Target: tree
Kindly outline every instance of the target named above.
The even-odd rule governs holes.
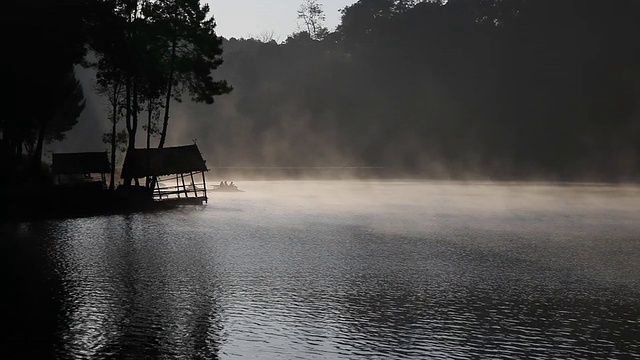
[[[357,164],[394,168],[423,176],[487,176],[499,179],[550,176],[575,179],[608,180],[639,173],[639,79],[640,49],[632,34],[639,34],[640,22],[633,20],[640,7],[638,0],[615,0],[609,7],[597,0],[461,0],[437,1],[359,0],[343,11],[342,23],[333,34],[316,42],[304,28],[280,44],[231,40],[225,43],[225,57],[231,65],[221,69],[221,75],[237,84],[238,90],[213,111],[228,120],[200,126],[197,131],[209,133],[211,161],[273,166],[331,164],[346,159]],[[323,156],[326,146],[342,156]],[[195,113],[201,116],[210,114],[204,111]]]
[[[156,129],[160,111],[164,109],[164,116],[158,147],[163,147],[166,141],[171,101],[181,101],[181,95],[188,91],[193,101],[212,104],[215,96],[230,92],[231,88],[224,80],[214,81],[211,73],[222,63],[221,39],[215,35],[215,20],[208,16],[209,9],[207,5],[201,6],[199,0],[104,0],[96,3],[95,21],[97,25],[93,45],[100,59],[96,64],[102,85],[111,87],[110,94],[116,94],[115,87],[122,89],[122,104],[128,137],[128,151],[136,148],[135,142],[138,125],[138,114],[144,109],[147,113],[147,125],[142,127],[147,131],[147,147],[151,147],[151,135]],[[112,117],[118,114],[116,102],[111,101]],[[125,179],[125,184],[129,184],[132,179]],[[117,133],[113,128],[112,137]]]
[[[315,40],[321,40],[328,35],[329,31],[323,24],[326,18],[321,4],[316,0],[304,0],[297,13],[298,19],[302,20],[308,34]]]
[[[0,129],[9,167],[17,166],[20,161],[25,147],[31,148],[32,166],[40,166],[41,143],[49,139],[62,138],[64,133],[76,123],[77,115],[82,109],[82,90],[74,86],[73,65],[79,63],[85,55],[86,28],[84,22],[84,0],[67,0],[64,7],[51,0],[35,0],[27,2],[10,2],[3,14],[28,14],[28,16],[15,16],[2,22],[6,28],[2,32],[11,48],[4,57],[8,64],[2,69],[10,87],[9,96],[2,99],[4,112],[0,116]],[[70,105],[75,102],[75,110]]]
[[[275,31],[273,30],[266,30],[255,36],[251,36],[248,38],[251,38],[263,43],[272,43],[270,42],[278,43],[279,41],[278,39],[275,35]]]
[[[127,39],[128,20],[125,3],[118,1],[96,1],[90,9],[89,23],[92,30],[90,34],[90,47],[94,52],[96,59],[92,61],[87,61],[87,65],[96,69],[97,82],[96,87],[98,93],[106,97],[109,105],[108,116],[112,126],[111,131],[103,137],[103,142],[110,144],[111,152],[110,190],[115,190],[116,151],[121,145],[122,133],[117,131],[117,125],[124,111],[130,116],[130,112],[127,108],[127,95],[126,87],[130,61],[129,49]]]
[[[215,96],[229,93],[232,89],[225,80],[214,81],[211,73],[222,64],[222,38],[218,37],[215,32],[216,24],[214,18],[208,16],[209,10],[209,5],[200,5],[200,0],[160,0],[145,7],[146,13],[151,22],[155,23],[163,36],[165,47],[163,56],[166,82],[165,87],[164,116],[159,144],[159,148],[163,147],[166,141],[170,110],[170,105],[172,98],[180,102],[182,93],[186,91],[190,94],[193,101],[212,104]]]
[[[124,129],[118,132],[115,132],[117,127],[113,126],[112,131],[103,134],[102,138],[102,142],[110,145],[111,149],[111,169],[109,189],[111,191],[115,190],[115,170],[117,162],[117,152],[123,154],[127,149],[129,138],[127,131]],[[120,117],[116,116],[115,118],[117,119]]]
[[[104,0],[93,2],[93,21],[91,42],[92,48],[96,53],[98,60],[92,64],[97,70],[98,83],[101,89],[101,93],[109,97],[110,109],[110,120],[112,124],[111,138],[112,166],[115,166],[116,133],[116,127],[121,111],[124,113],[125,127],[128,137],[128,148],[133,150],[136,146],[136,136],[138,128],[138,116],[141,111],[140,102],[145,102],[153,114],[152,104],[159,93],[157,82],[149,79],[157,77],[157,60],[152,48],[156,39],[152,34],[151,26],[142,13],[143,8],[150,2],[146,0]],[[115,168],[111,169],[112,185],[116,182],[114,178]]]
[[[103,71],[98,73],[97,92],[108,98],[109,106],[109,116],[112,126],[111,131],[103,136],[103,142],[110,144],[111,150],[111,161],[110,182],[109,189],[113,191],[115,188],[116,150],[119,144],[118,140],[121,135],[117,131],[117,124],[121,118],[121,114],[123,107],[124,87],[124,79],[116,73],[112,73],[115,69],[111,68],[111,71],[107,70],[108,68],[104,61],[107,60],[103,58],[101,67]]]
[[[75,73],[71,67],[66,74],[60,74],[58,79],[49,79],[47,85],[50,86],[52,91],[49,96],[41,100],[45,102],[33,111],[37,114],[37,124],[38,122],[37,136],[35,140],[36,145],[33,154],[33,164],[36,169],[40,168],[44,142],[61,141],[65,139],[65,132],[69,131],[77,124],[77,120],[85,107],[85,103],[83,91],[79,81],[76,78]],[[33,135],[37,134],[34,130]]]
[[[350,47],[355,43],[362,42],[366,42],[368,38],[376,38],[382,28],[381,24],[387,21],[394,15],[394,11],[396,7],[396,1],[392,0],[360,0],[352,5],[348,6],[341,10],[342,18],[337,30],[341,34],[344,41],[349,41]]]

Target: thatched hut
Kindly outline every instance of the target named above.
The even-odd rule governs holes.
[[[192,145],[154,149],[135,149],[127,152],[121,175],[122,179],[146,179],[149,183],[154,184],[153,191],[153,200],[181,200],[191,203],[200,203],[208,201],[207,197],[205,171],[209,171],[197,145]]]

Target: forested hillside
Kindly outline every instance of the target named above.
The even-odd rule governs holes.
[[[362,0],[343,11],[342,23],[336,31],[316,40],[306,32],[294,34],[281,44],[250,39],[229,39],[223,44],[225,63],[216,74],[234,85],[234,92],[218,99],[213,107],[183,107],[188,138],[195,138],[207,151],[211,164],[230,166],[379,166],[407,173],[427,176],[625,180],[638,175],[640,140],[640,22],[636,21],[640,2],[632,0],[600,1],[589,0],[483,1],[452,0],[444,5],[426,2],[411,5],[389,0]]]
[[[200,69],[197,78],[168,81],[168,70],[159,71],[160,86],[153,102],[117,106],[123,118],[140,119],[139,132],[129,131],[128,146],[145,147],[147,119],[156,122],[155,131],[166,134],[167,145],[189,144],[195,139],[211,167],[260,167],[361,166],[382,168],[385,175],[458,178],[586,180],[624,181],[637,180],[640,175],[640,36],[640,0],[450,0],[445,2],[401,0],[361,0],[342,10],[342,23],[332,32],[322,26],[322,11],[303,13],[306,29],[278,42],[264,36],[260,39],[222,39],[222,55],[216,46],[212,48],[211,79]],[[96,69],[76,67],[87,102],[78,124],[56,148],[75,151],[107,149],[99,140],[112,129],[110,114],[114,113],[105,94],[97,94]],[[137,39],[138,53],[153,56],[153,41],[162,40],[159,66],[168,69],[170,44],[162,32],[153,32],[171,13],[143,6],[133,24],[149,25],[149,38]],[[131,52],[128,56],[138,63],[132,88],[142,92],[149,90],[144,71],[153,71],[153,63]],[[47,140],[60,134],[37,134],[38,126],[30,126],[23,140],[38,151],[37,138]],[[8,116],[2,123],[6,145],[17,146],[6,139],[18,133]],[[103,54],[110,45],[94,35],[88,51]],[[202,91],[217,95],[214,104],[212,95],[195,103],[189,98]],[[206,24],[210,39],[216,39],[213,13]],[[15,120],[26,105],[17,105],[8,112]],[[183,102],[161,102],[184,91]],[[145,109],[153,104],[156,115],[149,119]],[[166,91],[166,85],[178,81],[173,93]],[[104,25],[96,21],[97,34],[110,34],[99,29]],[[124,120],[117,124],[117,133],[125,129]],[[197,79],[210,87],[193,87]],[[150,146],[158,146],[159,138],[152,138]],[[163,129],[163,119],[170,119],[169,126]],[[170,0],[152,4],[174,4]],[[180,71],[194,71],[188,65]],[[66,123],[59,131],[69,131]]]

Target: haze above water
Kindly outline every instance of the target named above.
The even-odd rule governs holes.
[[[570,358],[621,358],[637,356],[640,352],[640,188],[632,186],[431,183],[427,182],[258,181],[237,183],[244,193],[210,193],[209,205],[168,212],[3,225],[2,234],[13,247],[36,253],[32,259],[45,262],[45,281],[56,291],[50,308],[55,320],[51,330],[56,352],[62,357],[121,358],[159,357],[264,359],[361,358],[518,358],[529,357]]]

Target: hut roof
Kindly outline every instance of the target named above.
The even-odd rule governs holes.
[[[52,159],[52,172],[55,174],[78,174],[101,173],[110,173],[110,164],[106,152],[85,152],[83,153],[54,153]]]
[[[191,145],[156,149],[135,149],[128,152],[125,158],[121,175],[121,178],[141,178],[149,176],[157,176],[204,171],[208,170],[199,150],[196,144]]]

